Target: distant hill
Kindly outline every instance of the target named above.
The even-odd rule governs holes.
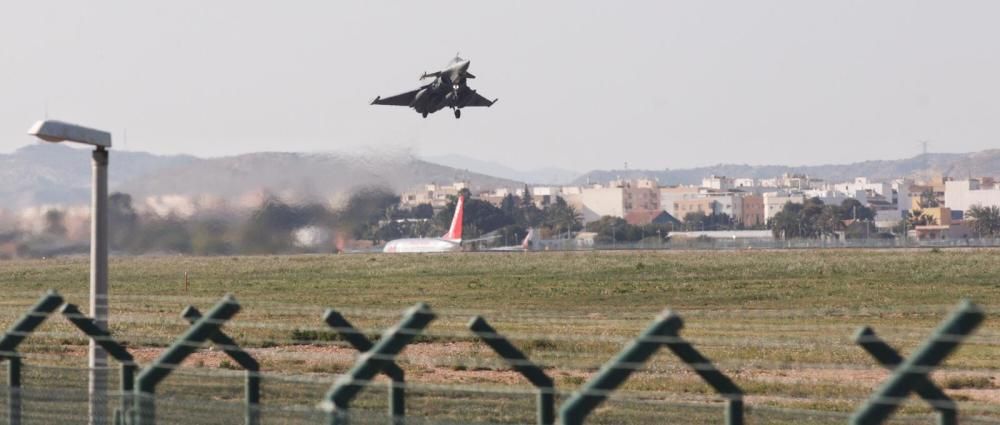
[[[250,193],[265,191],[293,199],[337,199],[360,187],[381,186],[397,191],[409,190],[426,183],[448,184],[457,181],[469,181],[474,190],[522,186],[525,181],[543,184],[559,184],[562,170],[553,169],[550,178],[543,171],[525,172],[507,168],[501,165],[457,156],[439,160],[467,167],[459,168],[441,165],[409,155],[313,153],[257,153],[215,158],[201,158],[184,155],[162,155],[114,150],[111,155],[110,184],[112,191],[122,191],[138,197],[173,194],[186,195],[213,195],[232,200]],[[926,161],[929,166],[925,169],[923,156],[900,160],[870,161],[840,165],[800,166],[758,166],[725,164],[681,170],[595,170],[576,178],[574,184],[603,183],[615,178],[656,178],[663,184],[695,184],[712,174],[734,177],[770,178],[786,173],[802,173],[832,181],[846,181],[862,175],[879,181],[905,176],[947,175],[957,178],[1000,175],[1000,149],[967,154],[929,154]],[[43,204],[85,204],[90,201],[91,179],[90,151],[61,144],[40,143],[24,147],[10,154],[0,154],[0,207],[14,209]]]
[[[254,153],[228,157],[198,160],[154,172],[122,184],[118,189],[136,196],[164,194],[198,195],[207,194],[231,198],[255,191],[267,191],[286,198],[327,200],[339,198],[355,189],[378,186],[397,191],[410,190],[427,183],[449,184],[458,181],[468,181],[474,190],[485,190],[503,186],[515,187],[524,183],[465,171],[428,162],[408,156],[284,153]]]
[[[492,177],[423,161],[410,156],[285,153],[258,153],[216,158],[199,158],[191,156],[163,156],[146,153],[113,150],[110,157],[109,182],[112,191],[121,191],[140,197],[171,194],[188,195],[213,195],[228,199],[234,199],[248,193],[263,191],[296,198],[335,199],[356,188],[370,186],[382,186],[398,191],[408,190],[425,183],[449,184],[457,180],[468,181],[474,188],[489,189],[501,186],[515,187],[524,184],[519,181]],[[0,206],[10,209],[46,204],[84,204],[90,201],[91,181],[90,151],[59,144],[41,143],[24,147],[11,154],[0,155],[0,178],[6,183],[0,187]]]
[[[555,185],[568,184],[581,174],[580,172],[556,167],[550,167],[536,168],[527,170],[515,169],[496,162],[480,160],[461,155],[450,154],[450,155],[431,156],[424,158],[431,162],[451,167],[518,181],[534,184],[550,184]]]
[[[644,177],[658,180],[662,184],[699,184],[704,177],[719,175],[731,177],[770,178],[787,173],[800,173],[834,182],[853,180],[856,177],[867,177],[874,180],[888,180],[903,177],[927,177],[939,175],[960,178],[1000,175],[1000,149],[966,154],[928,154],[926,159],[921,155],[908,159],[877,161],[868,161],[837,165],[797,166],[770,165],[754,166],[750,165],[724,164],[687,169],[667,170],[596,170],[588,172],[574,180],[573,184],[604,183],[619,177],[631,179]]]
[[[71,204],[88,203],[91,195],[91,150],[72,148],[65,144],[40,143],[23,147],[11,154],[0,154],[0,178],[4,183],[0,188],[0,206],[15,209],[33,205],[54,204]],[[109,185],[113,188],[166,168],[172,168],[195,162],[197,158],[189,156],[160,156],[139,152],[115,151],[110,156]]]

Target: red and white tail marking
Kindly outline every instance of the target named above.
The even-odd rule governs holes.
[[[531,248],[531,243],[534,237],[534,232],[536,231],[532,228],[529,228],[529,230],[521,245],[521,248],[525,250],[530,250]]]
[[[464,203],[464,197],[460,196],[458,199],[454,216],[449,230],[442,238],[446,240],[461,242],[462,238],[462,227]]]

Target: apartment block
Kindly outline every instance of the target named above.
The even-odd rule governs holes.
[[[660,187],[659,192],[660,204],[659,209],[665,211],[669,214],[679,219],[683,216],[676,210],[676,201],[699,198],[701,191],[698,187],[678,186],[676,187]]]
[[[745,226],[758,226],[766,224],[766,216],[764,210],[764,200],[762,195],[747,195],[742,197],[741,198],[742,207],[741,209],[741,213],[737,220]]]
[[[701,186],[708,189],[712,189],[722,191],[726,191],[732,189],[734,186],[734,180],[725,176],[717,176],[713,175],[703,179]]]
[[[764,212],[765,220],[769,220],[782,210],[787,203],[797,203],[802,204],[805,200],[805,196],[801,193],[773,192],[763,194]]]
[[[952,210],[965,212],[974,206],[1000,206],[1000,188],[991,181],[989,186],[984,186],[980,180],[976,179],[968,179],[970,180],[950,181],[945,182],[944,197],[944,205]]]

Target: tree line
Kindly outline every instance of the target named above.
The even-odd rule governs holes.
[[[133,254],[158,253],[187,253],[199,255],[258,254],[310,252],[328,252],[336,250],[335,237],[352,239],[367,236],[367,230],[389,207],[398,203],[399,198],[387,190],[379,188],[359,190],[351,195],[343,207],[335,209],[323,204],[313,202],[300,204],[287,203],[275,197],[268,197],[258,207],[247,213],[237,213],[230,211],[200,213],[184,219],[175,215],[140,214],[135,209],[130,195],[122,193],[112,194],[109,199],[109,246],[113,252]],[[327,242],[318,246],[301,245],[296,237],[295,230],[310,228],[327,234]]]
[[[875,211],[855,199],[848,199],[839,204],[825,204],[820,198],[808,198],[802,203],[787,203],[769,222],[773,235],[778,239],[792,239],[799,238],[816,239],[828,237],[838,237],[842,235],[847,239],[859,239],[873,237],[895,237],[891,234],[880,234],[874,225]]]
[[[200,255],[217,255],[334,252],[342,248],[340,241],[370,241],[374,246],[395,238],[437,236],[447,231],[454,213],[457,197],[452,197],[444,208],[437,211],[429,204],[422,204],[409,208],[400,208],[400,197],[387,189],[376,187],[355,191],[339,209],[316,202],[293,204],[271,196],[251,211],[205,211],[183,217],[171,214],[165,216],[137,210],[129,193],[113,193],[109,198],[109,246],[113,253],[125,254],[176,253]],[[579,231],[583,228],[581,215],[561,198],[541,207],[537,207],[529,192],[527,196],[507,195],[498,207],[483,200],[473,198],[467,189],[458,194],[465,197],[464,235],[467,240],[489,235],[517,242],[526,235],[529,227],[537,229],[546,237]],[[30,256],[51,255],[51,240],[66,239],[63,213],[52,209],[45,216],[44,233],[23,240],[19,255]],[[299,233],[304,230],[317,232],[326,237],[321,243],[306,245],[301,244]],[[83,253],[86,244],[76,243],[72,248]]]
[[[459,195],[465,198],[464,204],[463,239],[476,239],[491,236],[498,240],[505,240],[511,243],[518,241],[526,235],[529,228],[534,228],[544,237],[556,237],[582,230],[582,215],[562,198],[557,197],[551,202],[539,208],[526,185],[523,195],[519,196],[509,193],[502,198],[499,207],[490,202],[472,197],[469,189],[463,189],[455,196],[450,196],[446,206],[430,216],[433,210],[429,204],[418,205],[410,210],[397,209],[387,212],[386,218],[370,238],[376,243],[403,237],[414,237],[437,236],[446,232],[452,222]]]
[[[239,213],[231,211],[204,212],[188,217],[137,212],[130,194],[114,193],[109,198],[109,244],[112,252],[129,254],[176,253],[203,255],[259,254],[316,252],[334,252],[342,248],[336,241],[365,240],[377,245],[393,239],[408,237],[433,237],[444,233],[450,225],[458,197],[452,196],[446,206],[437,211],[428,203],[401,209],[399,196],[385,188],[368,188],[352,193],[342,207],[334,208],[318,203],[291,204],[271,196],[252,211]],[[506,195],[497,206],[472,196],[466,188],[458,196],[465,196],[464,239],[491,238],[513,244],[525,236],[530,228],[537,229],[544,238],[570,237],[581,230],[594,232],[596,242],[605,244],[646,241],[666,241],[674,228],[673,224],[632,225],[622,218],[606,216],[584,225],[581,213],[559,196],[539,208],[527,188],[522,196]],[[767,224],[778,239],[841,237],[852,239],[895,236],[891,233],[880,233],[874,226],[875,211],[852,198],[837,204],[826,204],[818,198],[809,198],[803,204],[788,203]],[[67,238],[64,214],[56,209],[45,213],[42,233],[29,237],[12,232],[0,233],[0,242],[21,239],[17,255],[32,256],[85,252],[86,244],[53,243]],[[974,206],[964,213],[967,224],[978,237],[1000,237],[1000,209],[996,206]],[[693,212],[686,215],[682,227],[688,230],[718,230],[739,228],[727,214],[705,214]],[[935,224],[934,218],[915,208],[893,232],[900,233],[917,225]],[[326,241],[303,245],[296,234],[304,228],[326,235]],[[921,206],[934,205],[933,198],[929,197]]]

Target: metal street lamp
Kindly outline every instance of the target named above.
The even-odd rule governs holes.
[[[108,217],[107,213],[108,191],[108,183],[107,171],[109,155],[107,149],[111,147],[111,133],[55,120],[43,120],[35,123],[27,133],[42,140],[55,143],[66,141],[94,146],[92,168],[91,252],[90,285],[90,314],[101,329],[107,330],[108,316]],[[88,359],[89,375],[90,417],[92,423],[101,424],[106,423],[107,361],[107,353],[91,339]]]

